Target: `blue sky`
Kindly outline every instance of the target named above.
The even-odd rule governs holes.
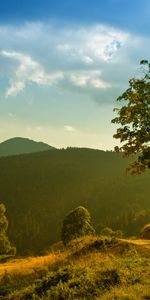
[[[112,149],[116,143],[112,137],[116,127],[110,123],[114,116],[113,109],[116,97],[128,86],[128,78],[139,75],[139,61],[144,58],[149,60],[150,38],[150,4],[149,0],[130,1],[126,0],[63,0],[32,0],[28,1],[12,0],[0,0],[0,7],[0,102],[0,141],[16,136],[22,136],[44,141],[56,147],[65,147],[70,146],[87,147],[103,149]]]

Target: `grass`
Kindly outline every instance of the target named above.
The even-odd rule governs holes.
[[[5,263],[1,264],[0,265],[0,280],[2,279],[5,273],[12,275],[16,274],[24,276],[34,273],[37,269],[42,270],[48,269],[51,265],[58,263],[60,260],[65,259],[66,255],[66,253],[51,253],[48,255],[36,257],[30,257],[28,258],[11,260]]]
[[[72,241],[66,250],[56,251],[41,257],[33,257],[22,259],[11,260],[0,265],[0,281],[1,279],[0,295],[6,300],[58,300],[82,300],[86,299],[119,300],[129,300],[150,299],[150,241],[144,240],[131,240],[94,237],[86,237]]]

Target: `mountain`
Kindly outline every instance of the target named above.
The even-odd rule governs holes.
[[[60,150],[56,149],[48,151],[0,158],[0,202],[4,203],[6,207],[9,224],[9,238],[15,245],[19,254],[30,254],[38,253],[51,244],[60,240],[60,236],[62,223],[65,216],[71,210],[81,205],[87,208],[91,214],[93,225],[98,233],[101,228],[106,226],[122,230],[127,234],[133,236],[139,232],[144,223],[148,223],[150,219],[150,214],[145,213],[150,209],[150,203],[149,199],[150,191],[150,173],[146,172],[142,175],[133,176],[129,175],[127,176],[125,170],[129,160],[123,158],[121,153],[88,149],[69,148]]]
[[[27,138],[18,137],[14,137],[14,138],[9,139],[1,143],[0,144],[0,157],[4,156],[8,156],[21,154],[28,153],[46,151],[52,149],[54,149],[54,147],[42,142],[38,142],[31,140]]]

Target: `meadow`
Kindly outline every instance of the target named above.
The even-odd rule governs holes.
[[[127,300],[131,300],[150,299],[150,240],[124,239],[118,239],[114,238],[97,236],[93,237],[89,236],[71,241],[67,248],[64,248],[61,243],[56,244],[46,255],[42,256],[12,259],[0,264],[0,283],[1,281],[0,292],[1,298],[7,300],[27,300],[31,299],[52,300],[80,299]]]

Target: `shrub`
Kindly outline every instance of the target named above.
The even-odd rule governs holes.
[[[144,226],[142,229],[140,234],[141,238],[146,239],[150,239],[150,223],[145,225]]]
[[[95,234],[95,230],[93,228],[90,223],[91,218],[89,213],[88,210],[81,206],[80,206],[73,210],[64,218],[61,235],[64,245],[66,245],[72,240],[76,238],[88,235],[92,235]]]
[[[121,238],[123,236],[123,232],[120,230],[115,230],[115,231],[108,227],[106,227],[101,230],[101,235],[115,237]]]

